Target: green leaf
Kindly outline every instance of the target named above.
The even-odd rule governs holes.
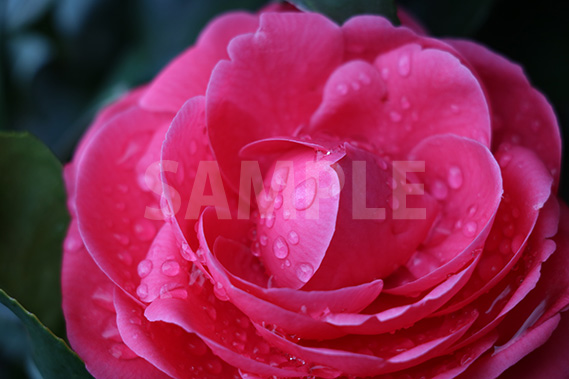
[[[288,0],[301,10],[321,13],[327,16],[339,24],[341,24],[352,16],[363,14],[371,14],[380,15],[386,17],[395,25],[399,25],[400,23],[397,17],[395,4],[393,0],[305,0]]]
[[[28,309],[39,317],[45,325],[58,335],[64,336],[64,322],[61,308],[60,273],[62,244],[68,221],[60,163],[41,142],[27,134],[0,133],[0,209],[0,231],[0,287],[16,298]]]
[[[68,347],[64,341],[53,334],[40,322],[36,316],[25,309],[14,299],[9,296],[2,290],[0,290],[0,302],[13,312],[23,323],[29,335],[33,345],[33,357],[38,369],[45,379],[74,378],[93,378],[87,371],[83,363],[75,353]]]

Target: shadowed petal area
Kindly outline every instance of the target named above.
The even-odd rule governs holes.
[[[227,47],[230,40],[238,35],[255,31],[258,25],[258,16],[241,12],[235,12],[230,14],[220,16],[209,24],[203,31],[199,37],[196,44],[173,60],[154,80],[150,85],[147,92],[141,99],[141,105],[145,108],[155,111],[166,111],[177,112],[182,105],[191,97],[205,94],[212,70],[219,61],[228,58]]]
[[[389,333],[370,336],[350,336],[328,341],[308,341],[298,344],[260,325],[256,325],[258,332],[271,344],[295,356],[299,356],[312,361],[340,371],[348,375],[367,376],[389,373],[411,367],[440,355],[462,337],[478,316],[476,312],[470,312],[458,317],[422,321],[413,327],[394,334]]]
[[[211,349],[213,353],[231,365],[247,372],[254,372],[261,375],[275,375],[279,377],[300,377],[307,376],[312,366],[308,362],[291,364],[292,360],[290,356],[267,344],[258,334],[248,318],[230,303],[218,300],[214,295],[210,283],[203,285],[191,285],[186,299],[158,299],[148,306],[144,315],[151,321],[160,321],[177,325],[189,333],[194,333],[202,339]]]
[[[488,93],[493,116],[493,150],[497,150],[501,144],[508,143],[514,145],[521,145],[535,152],[545,164],[554,178],[556,188],[559,181],[561,156],[561,139],[559,129],[555,115],[551,106],[544,96],[532,87],[520,66],[513,63],[484,47],[469,41],[449,41],[474,67]]]
[[[342,57],[342,37],[339,27],[323,16],[313,13],[268,13],[260,15],[260,27],[255,34],[243,35],[231,41],[228,48],[231,61],[221,61],[213,71],[207,92],[207,124],[212,147],[224,175],[228,178],[233,188],[237,188],[239,181],[239,161],[235,159],[243,146],[253,141],[274,136],[293,135],[301,124],[306,124],[321,100],[322,87],[331,71],[339,64]]]
[[[157,202],[155,198],[146,188],[141,188],[137,172],[137,163],[147,152],[147,148],[154,137],[154,133],[172,120],[169,114],[149,113],[137,107],[133,107],[116,116],[104,126],[88,146],[77,168],[76,206],[79,229],[83,240],[87,249],[95,261],[113,282],[133,295],[136,287],[132,279],[137,277],[136,263],[144,259],[155,233],[163,221],[146,217],[148,208]]]
[[[559,323],[561,315],[557,314],[542,324],[529,330],[514,344],[504,349],[497,351],[495,349],[493,353],[488,353],[483,357],[475,362],[461,377],[465,379],[485,379],[498,377],[501,373],[547,341]]]
[[[395,273],[386,281],[386,292],[398,295],[411,295],[419,293],[444,280],[448,274],[456,272],[480,252],[483,244],[489,232],[501,199],[502,191],[502,180],[499,166],[490,152],[486,147],[473,140],[453,135],[442,135],[428,138],[422,141],[409,156],[412,161],[425,161],[425,173],[417,173],[420,183],[424,183],[425,191],[440,201],[441,210],[430,234],[407,264],[406,268]]]
[[[67,336],[72,347],[85,362],[87,368],[91,374],[98,378],[169,378],[169,376],[158,370],[145,360],[139,357],[124,344],[117,328],[115,308],[113,302],[113,295],[114,285],[97,266],[83,246],[77,228],[76,222],[72,221],[65,243],[62,271],[62,284],[63,306],[67,329]]]
[[[199,379],[226,379],[236,375],[237,370],[215,356],[199,337],[171,324],[160,322],[149,322],[144,316],[144,308],[119,291],[115,290],[114,302],[117,312],[117,322],[119,331],[126,345],[130,347],[137,355],[145,359],[169,375],[176,378]]]
[[[246,246],[219,236],[215,241],[214,250],[214,257],[218,262],[208,265],[209,270],[221,270],[228,278],[233,285],[255,296],[286,309],[293,311],[306,313],[316,318],[331,313],[345,312],[350,313],[358,313],[372,303],[379,294],[382,287],[382,281],[378,280],[356,286],[327,291],[299,291],[284,287],[267,287],[268,279],[264,273],[259,273],[259,279],[252,278],[255,272],[260,272],[254,268],[261,265],[257,259]],[[218,274],[211,274],[217,279]]]
[[[324,317],[325,321],[338,327],[346,333],[371,335],[385,333],[407,327],[430,315],[444,304],[464,286],[470,278],[478,263],[480,256],[478,255],[464,270],[450,276],[443,282],[419,299],[384,295],[380,296],[376,301],[361,314],[331,314]]]
[[[347,156],[338,161],[336,170],[342,179],[343,188],[340,193],[340,201],[334,236],[327,251],[321,266],[304,288],[314,290],[341,288],[345,286],[355,285],[387,277],[406,262],[428,234],[438,211],[438,205],[434,198],[422,191],[414,172],[424,167],[411,167],[392,162],[382,157],[378,157],[364,150],[346,143],[344,147]]]

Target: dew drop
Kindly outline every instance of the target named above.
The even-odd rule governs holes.
[[[119,260],[123,262],[123,263],[127,265],[131,265],[133,262],[133,258],[131,254],[127,252],[122,252],[118,254],[118,256]]]
[[[271,182],[271,187],[274,191],[278,192],[282,191],[285,187],[286,186],[289,173],[289,168],[287,167],[281,167],[274,171],[274,173]]]
[[[476,222],[472,221],[470,221],[465,224],[463,228],[463,234],[468,237],[471,237],[475,235],[477,230],[477,226]]]
[[[395,196],[393,196],[392,199],[391,203],[391,207],[394,211],[395,210],[399,209],[400,205],[399,199]]]
[[[139,357],[129,348],[123,343],[117,343],[112,346],[109,350],[109,352],[114,358],[119,359],[127,360],[137,358]]]
[[[267,228],[271,228],[274,226],[275,222],[275,214],[273,213],[271,213],[266,216],[266,224]]]
[[[400,102],[402,110],[403,109],[409,109],[410,107],[410,103],[406,96],[402,96]]]
[[[290,260],[286,259],[285,262],[285,267],[290,267],[291,265],[291,264]]]
[[[471,205],[468,209],[468,216],[470,217],[474,216],[477,211],[477,209],[476,205]]]
[[[297,210],[304,210],[311,206],[314,201],[316,194],[316,180],[313,178],[309,178],[296,186],[294,196],[294,205]]]
[[[410,58],[408,54],[404,54],[399,58],[398,67],[398,71],[401,76],[405,77],[409,75],[410,73],[411,67]]]
[[[119,234],[113,234],[114,237],[121,245],[125,246],[129,245],[130,241],[129,237],[125,235]]]
[[[215,375],[220,375],[223,370],[222,364],[221,364],[219,360],[215,359],[208,361],[205,366],[207,371]]]
[[[299,243],[299,234],[294,231],[290,231],[288,234],[287,239],[290,244],[295,245]]]
[[[402,117],[401,114],[395,111],[391,111],[390,114],[390,118],[393,122],[397,122],[401,121]]]
[[[182,244],[181,254],[182,258],[188,261],[194,262],[197,258],[187,242],[183,241]]]
[[[140,278],[144,278],[149,275],[152,269],[153,265],[151,261],[146,259],[144,260],[143,260],[138,264],[137,271]]]
[[[173,277],[179,274],[180,270],[180,266],[178,262],[174,260],[167,260],[162,264],[161,269],[162,273],[167,276],[172,277]]]
[[[278,236],[274,241],[273,246],[273,252],[276,258],[283,259],[288,256],[289,250],[288,246],[286,242],[282,236]]]
[[[312,266],[308,263],[302,263],[297,266],[296,271],[297,278],[302,282],[305,283],[312,277],[314,270]]]
[[[502,169],[506,168],[511,161],[512,159],[512,155],[508,153],[504,154],[499,158],[499,164]]]
[[[435,180],[432,185],[431,190],[432,195],[437,199],[439,200],[443,200],[447,198],[448,193],[448,189],[445,183],[439,180]]]
[[[223,284],[219,282],[217,282],[214,287],[214,293],[217,298],[222,301],[227,301],[230,299],[229,298],[225,289],[223,286]]]
[[[456,114],[457,113],[459,112],[460,108],[455,104],[451,104],[450,106],[451,112]]]
[[[136,222],[133,228],[134,232],[138,239],[144,242],[152,240],[154,238],[156,231],[154,224],[148,220],[144,219]]]
[[[262,246],[266,246],[268,242],[268,237],[264,234],[262,234],[259,239],[259,241],[261,245]]]
[[[348,88],[346,84],[340,83],[342,84],[338,84],[336,88],[337,92],[341,95],[346,95],[348,91]]]
[[[451,166],[449,170],[447,179],[448,181],[449,186],[454,189],[457,189],[461,187],[463,183],[463,178],[461,169],[455,166]]]
[[[389,77],[389,69],[387,68],[382,68],[381,73],[381,77],[384,79],[382,80],[387,80]]]
[[[357,82],[355,81],[351,83],[351,86],[354,91],[358,91],[360,88],[360,84]]]
[[[279,194],[275,197],[274,204],[274,209],[277,210],[281,208],[283,204],[283,196],[280,194]]]
[[[148,296],[148,286],[145,284],[143,283],[139,285],[136,291],[137,294],[140,299],[143,300]]]
[[[365,85],[369,85],[371,82],[371,80],[369,76],[362,72],[361,72],[358,77],[359,80]]]

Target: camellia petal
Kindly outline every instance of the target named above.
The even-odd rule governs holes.
[[[97,266],[87,252],[81,242],[76,222],[72,222],[66,238],[62,271],[63,309],[67,324],[67,336],[73,349],[87,362],[86,366],[90,373],[99,378],[114,378],[118,376],[128,378],[168,378],[168,376],[140,357],[125,345],[117,329],[116,312],[113,302],[114,285]]]

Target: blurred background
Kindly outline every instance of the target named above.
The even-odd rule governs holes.
[[[28,131],[43,141],[62,162],[69,161],[78,140],[100,107],[128,89],[148,81],[173,57],[194,42],[197,34],[212,17],[222,12],[237,8],[254,10],[265,4],[264,0],[216,0],[210,1],[184,0],[0,0],[0,130]],[[533,84],[547,96],[555,108],[563,134],[569,138],[569,22],[565,19],[569,13],[569,2],[550,0],[523,2],[511,0],[401,0],[396,2],[418,17],[433,35],[470,38],[479,41],[522,65]],[[0,378],[40,377],[27,355],[28,348],[23,329],[12,315],[0,305]],[[568,179],[565,171],[560,192],[565,199],[569,199]]]

